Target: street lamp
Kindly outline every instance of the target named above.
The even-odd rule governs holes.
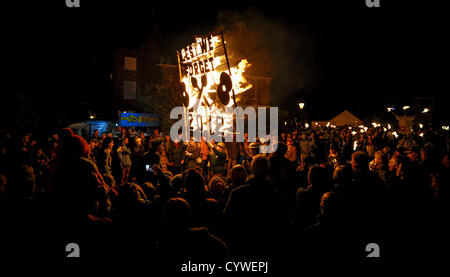
[[[404,112],[404,116],[406,117],[406,110],[411,108],[409,107],[411,106],[405,105],[407,106],[403,106],[402,108]]]
[[[304,102],[299,102],[299,105],[298,103],[301,112],[300,113],[300,118],[301,116],[300,121],[300,126],[302,125],[303,121],[303,111],[305,104]]]

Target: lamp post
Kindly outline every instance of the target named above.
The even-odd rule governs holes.
[[[300,113],[300,118],[301,116],[300,121],[300,126],[303,126],[303,110],[305,103],[303,102],[299,102],[299,107],[301,112]]]
[[[402,107],[404,108],[402,108],[404,112],[404,116],[406,117],[406,110],[410,108],[410,106],[406,106],[408,105],[404,106]]]

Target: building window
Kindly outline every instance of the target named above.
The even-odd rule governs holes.
[[[137,71],[137,59],[134,57],[124,57],[124,69],[126,70],[133,71]]]
[[[136,98],[136,82],[134,81],[124,81],[123,90],[123,99],[128,100],[135,100]]]

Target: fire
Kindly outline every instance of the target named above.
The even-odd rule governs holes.
[[[211,37],[212,50],[202,54],[200,47],[201,38],[197,38],[197,44],[192,44],[192,49],[196,48],[195,53],[200,53],[192,59],[188,60],[184,59],[185,62],[191,62],[195,60],[208,61],[199,65],[200,68],[204,63],[206,70],[202,73],[198,73],[197,69],[190,74],[183,77],[181,81],[185,84],[186,90],[189,97],[189,103],[186,108],[191,111],[192,121],[191,126],[194,130],[203,126],[203,129],[216,130],[217,122],[213,117],[219,117],[223,118],[222,126],[218,130],[224,132],[233,126],[233,114],[228,114],[225,110],[225,108],[234,106],[233,91],[235,96],[242,94],[253,86],[248,82],[244,76],[245,71],[252,65],[245,59],[241,60],[236,66],[228,68],[226,57],[223,54],[215,55],[216,49],[222,49],[223,44],[221,35]],[[229,91],[230,100],[225,107],[218,99],[217,89],[220,84],[221,75],[224,71],[227,74],[231,73],[230,77],[233,85]],[[236,101],[240,100],[236,96]]]

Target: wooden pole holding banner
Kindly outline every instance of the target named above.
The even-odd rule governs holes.
[[[222,29],[221,34],[222,43],[224,48],[224,52],[227,64],[230,77],[231,78],[232,76],[231,69],[227,53],[224,37],[224,33]],[[232,92],[234,107],[235,109],[237,106],[237,105],[236,101],[234,88],[232,86]],[[236,133],[236,129],[233,123],[233,132]],[[243,143],[240,143],[238,144],[243,146]],[[238,152],[240,149],[241,148],[238,148]],[[236,143],[235,141],[234,143]],[[230,161],[231,163],[231,160]]]
[[[182,99],[183,111],[184,123],[187,128],[188,125],[189,129],[188,129],[190,133],[190,126],[187,121],[189,121],[189,119],[185,117],[187,108],[184,104],[184,102]],[[177,51],[177,55],[179,71],[180,82],[182,82],[181,64],[179,51]],[[185,93],[184,91],[183,93]],[[184,95],[183,96],[184,98]]]
[[[227,64],[230,77],[231,79],[232,75],[230,65],[228,57],[225,43],[224,38],[224,33],[222,29],[220,36],[221,34],[222,43],[224,48],[224,52]],[[234,88],[232,88],[232,92],[234,107],[236,108],[237,106],[235,96]]]
[[[182,79],[181,66],[179,51],[177,51],[177,55],[178,63],[179,71],[180,83]]]

